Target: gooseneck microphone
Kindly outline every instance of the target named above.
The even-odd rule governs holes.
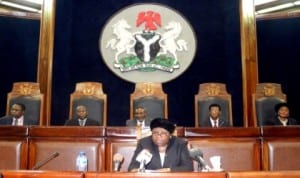
[[[122,162],[123,162],[124,158],[124,156],[119,153],[115,153],[117,154],[114,154],[113,159],[113,168],[115,172],[116,172],[120,171],[120,167]]]
[[[197,162],[198,162],[198,171],[210,171],[211,169],[206,163],[204,159],[203,158],[203,152],[199,149],[201,148],[191,148],[190,150],[189,148],[189,153],[191,158]]]
[[[136,161],[140,162],[140,166],[139,167],[138,172],[145,172],[145,166],[150,162],[152,158],[152,154],[148,151],[150,150],[144,149],[138,154],[137,158],[136,156]]]
[[[53,153],[48,157],[47,158],[36,163],[32,168],[32,170],[36,170],[40,168],[46,164],[50,161],[60,155],[59,154],[58,152],[55,152]]]

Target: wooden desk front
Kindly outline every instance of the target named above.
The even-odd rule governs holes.
[[[243,178],[300,178],[300,171],[255,171],[221,172],[209,172],[205,173],[191,172],[183,172],[161,173],[124,173],[116,172],[118,173],[110,172],[105,172],[101,173],[97,172],[86,172],[86,173],[74,171],[43,171],[21,170],[0,170],[0,175],[4,178],[37,178],[35,177],[42,178],[184,178]]]
[[[88,172],[85,174],[85,178],[226,178],[226,173],[224,172],[211,172],[207,173],[189,172],[182,172],[162,173],[119,173],[121,172],[113,173],[100,173],[92,172]]]
[[[300,126],[290,126],[284,127],[278,126],[272,127],[263,127],[262,132],[263,146],[262,144],[263,152],[262,158],[263,166],[263,170],[269,171],[290,170],[300,170],[300,160],[299,156],[300,150]]]
[[[245,171],[241,172],[227,172],[227,178],[300,178],[300,171],[250,171]]]
[[[28,159],[27,160],[28,150],[28,144],[27,140],[28,134],[28,128],[24,127],[16,126],[0,126],[0,149],[1,147],[0,156],[0,169],[27,169],[27,165]]]
[[[185,137],[193,147],[198,147],[202,150],[204,159],[209,166],[212,167],[211,163],[209,158],[216,155],[221,156],[221,160],[222,168],[227,171],[243,171],[260,170],[261,164],[260,132],[259,128],[236,128],[232,127],[228,128],[197,128],[185,128]],[[196,171],[196,166],[194,166]]]
[[[75,170],[75,159],[79,151],[86,151],[89,159],[89,171],[100,171],[98,172],[112,171],[112,158],[114,153],[120,153],[124,155],[126,159],[122,165],[121,171],[126,172],[129,163],[137,142],[135,128],[121,127],[67,127],[63,126],[51,127],[28,127],[0,126],[0,169],[31,169],[38,162],[46,158],[55,152],[59,152],[61,154],[39,169],[42,170],[48,170],[71,171]],[[300,151],[300,127],[274,127],[252,128],[184,128],[184,132],[179,131],[179,137],[183,136],[194,146],[198,147],[203,151],[205,160],[210,164],[209,157],[215,155],[221,155],[222,159],[222,167],[227,171],[287,170],[300,170],[300,159],[296,156]]]
[[[2,178],[84,178],[84,174],[85,173],[73,171],[75,172],[69,171],[41,171],[23,170],[0,170],[0,175],[2,175]]]
[[[101,127],[73,127],[36,127],[30,128],[29,133],[30,137],[29,140],[29,169],[30,169],[39,162],[46,159],[55,152],[59,152],[59,156],[51,160],[39,169],[41,170],[48,170],[71,171],[76,171],[76,158],[79,152],[82,151],[86,152],[88,159],[88,171],[105,171],[105,128]]]

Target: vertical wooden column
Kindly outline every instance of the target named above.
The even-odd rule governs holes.
[[[253,108],[252,103],[252,95],[255,91],[256,84],[258,83],[258,72],[257,51],[256,24],[255,13],[254,0],[240,0],[240,19],[241,41],[241,48],[242,54],[241,58],[242,62],[242,71],[243,95],[244,127],[249,127],[254,126],[254,117],[252,112]]]
[[[45,97],[44,108],[43,107],[44,112],[41,125],[50,125],[51,111],[51,101],[52,79],[52,74],[53,56],[54,40],[55,18],[55,4],[56,0],[44,0],[43,4],[41,21],[40,30],[39,52],[38,59],[38,67],[37,80],[40,84],[40,88]]]

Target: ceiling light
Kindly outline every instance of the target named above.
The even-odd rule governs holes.
[[[300,1],[295,1],[294,4],[296,5],[300,5]]]
[[[42,5],[43,4],[43,0],[23,0],[26,1],[40,5]]]
[[[263,9],[256,12],[259,14],[266,13],[275,11],[287,8],[293,7],[294,5],[294,3],[287,3],[285,4],[284,4],[276,6],[269,8]]]
[[[268,3],[275,1],[277,0],[254,0],[254,5],[256,6]]]
[[[5,1],[1,0],[3,1],[0,1],[1,4],[12,7],[25,10],[27,11],[36,12],[40,12],[38,11],[40,10],[29,7],[13,3]]]

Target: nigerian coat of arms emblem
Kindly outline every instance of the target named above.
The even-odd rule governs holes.
[[[166,6],[158,4],[136,4],[123,9],[116,14],[108,21],[103,30],[100,37],[100,50],[103,58],[107,66],[115,73],[122,78],[135,83],[147,81],[154,82],[163,82],[171,80],[185,71],[192,61],[194,57],[196,49],[196,40],[194,32],[188,22],[177,12]]]

